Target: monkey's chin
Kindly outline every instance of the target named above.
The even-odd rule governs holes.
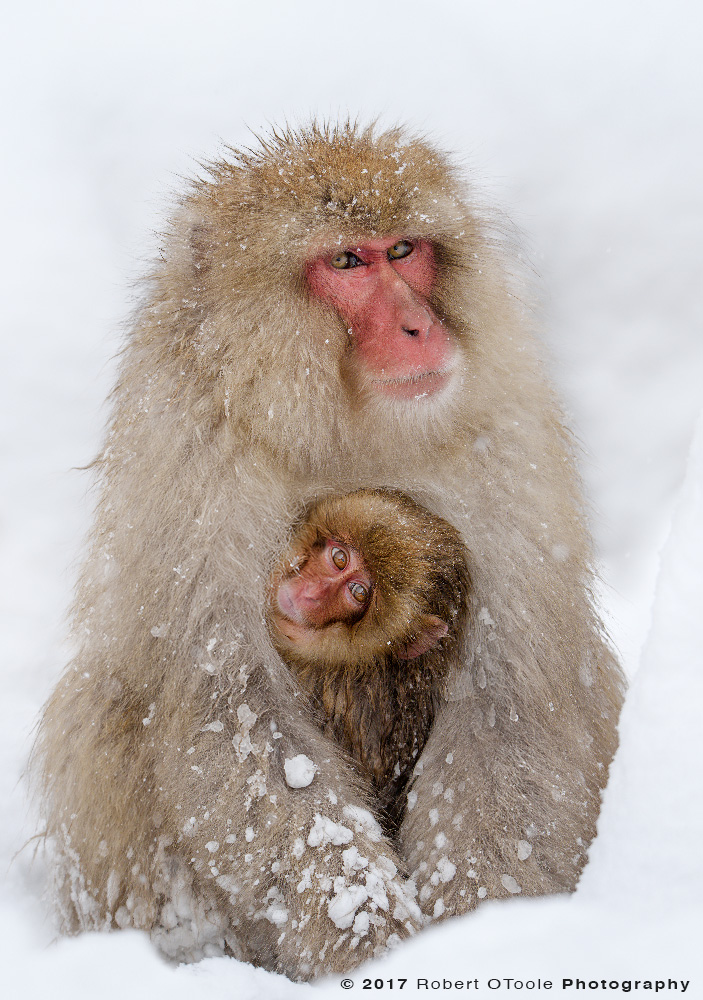
[[[452,379],[452,371],[431,371],[406,376],[388,379],[373,379],[371,384],[374,391],[388,398],[400,400],[413,400],[418,401],[435,396],[448,388]]]
[[[315,644],[317,633],[315,629],[290,619],[285,613],[274,613],[271,616],[270,620],[273,626],[272,638],[276,647],[280,648],[281,644],[288,650],[297,650],[303,658],[307,649],[311,642]]]

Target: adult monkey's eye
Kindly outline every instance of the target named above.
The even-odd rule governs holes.
[[[354,582],[349,585],[349,590],[352,596],[359,604],[363,604],[367,601],[369,593],[368,589],[365,586],[358,582]]]
[[[405,240],[401,240],[388,249],[387,254],[388,258],[392,260],[404,258],[412,252],[414,248],[413,244]]]
[[[348,560],[347,553],[342,548],[334,546],[331,550],[331,557],[335,565],[338,569],[342,570],[346,567]]]
[[[331,266],[337,269],[348,269],[358,266],[363,262],[354,254],[346,250],[335,255],[330,262]]]

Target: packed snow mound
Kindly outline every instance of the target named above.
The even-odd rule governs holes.
[[[703,704],[703,647],[700,630],[703,589],[703,417],[701,413],[691,449],[687,473],[662,558],[650,628],[640,668],[632,684],[621,718],[621,747],[612,770],[599,825],[599,835],[593,845],[578,894],[584,897],[625,904],[633,898],[633,886],[649,887],[647,908],[682,905],[700,900],[701,874],[700,846],[703,839],[703,770],[701,766],[701,708]]]

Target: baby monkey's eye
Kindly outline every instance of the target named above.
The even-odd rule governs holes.
[[[346,567],[348,560],[348,556],[344,549],[339,547],[333,546],[330,553],[333,562],[338,569],[342,570]]]
[[[414,249],[413,244],[405,240],[401,240],[388,249],[387,254],[388,258],[392,260],[404,258],[410,254]]]
[[[360,604],[363,604],[368,600],[369,592],[365,586],[358,582],[353,582],[349,584],[349,590],[353,598]]]

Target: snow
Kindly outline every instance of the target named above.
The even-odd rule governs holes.
[[[382,837],[382,830],[375,818],[369,810],[356,806],[348,805],[343,808],[343,814],[346,819],[351,822],[356,833],[363,833],[370,841],[379,841]]]
[[[513,894],[518,894],[522,891],[520,886],[515,878],[507,874],[503,874],[501,877],[501,882],[504,888],[509,892]]]
[[[3,115],[3,325],[0,397],[4,433],[0,525],[4,696],[0,701],[0,871],[0,930],[3,995],[30,998],[286,998],[303,994],[342,996],[338,979],[310,988],[231,960],[214,957],[179,969],[163,962],[143,936],[131,931],[57,940],[41,894],[43,872],[29,839],[35,833],[22,776],[38,712],[68,655],[62,639],[80,542],[89,520],[84,467],[98,450],[120,327],[132,305],[131,281],[155,250],[171,191],[225,140],[247,144],[248,128],[319,114],[411,121],[485,177],[488,192],[529,236],[528,252],[543,290],[542,321],[571,421],[586,450],[583,467],[603,569],[605,613],[633,682],[622,720],[622,738],[589,866],[574,897],[483,904],[477,914],[433,928],[351,978],[408,978],[405,993],[418,991],[416,979],[477,980],[485,996],[489,977],[553,980],[552,993],[598,994],[561,988],[561,978],[692,980],[686,996],[703,997],[699,939],[703,828],[699,720],[703,679],[698,624],[703,593],[703,430],[697,436],[682,486],[703,386],[701,203],[701,6],[694,0],[562,0],[436,1],[334,6],[324,2],[233,4],[228,0],[31,1],[4,11],[2,75]],[[237,745],[242,756],[250,752],[251,712],[243,704]],[[353,833],[373,826],[358,816],[344,818]],[[281,901],[270,900],[270,918],[283,919]],[[365,916],[357,912],[352,932],[364,933]]]
[[[292,788],[301,788],[310,785],[318,768],[305,754],[298,754],[294,758],[284,758],[284,770],[286,783]]]
[[[347,887],[343,884],[337,885],[341,880],[335,879],[335,894],[329,903],[327,911],[330,918],[338,928],[345,929],[355,924],[356,912],[368,899],[368,893],[363,886],[356,885]]]
[[[532,846],[529,842],[524,840],[519,840],[517,847],[517,852],[519,860],[525,860],[531,855],[532,851]]]
[[[348,828],[332,820],[328,817],[316,813],[307,841],[308,846],[315,848],[324,847],[330,844],[338,846],[350,842],[353,838],[353,832]]]

